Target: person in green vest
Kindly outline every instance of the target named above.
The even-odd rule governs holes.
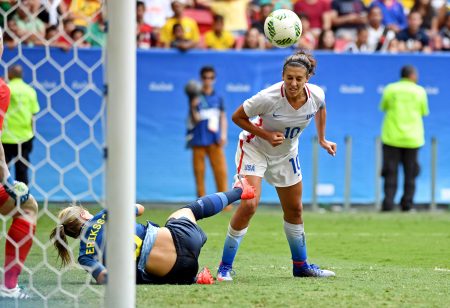
[[[32,144],[34,136],[33,125],[33,115],[39,112],[40,108],[37,97],[36,91],[22,79],[23,71],[22,66],[18,65],[12,65],[8,71],[9,85],[11,93],[10,104],[5,116],[1,138],[5,153],[6,161],[9,165],[10,162],[14,163],[15,169],[15,179],[28,185],[28,168],[30,164],[30,154],[32,150]]]
[[[423,117],[429,114],[427,95],[425,89],[417,84],[418,76],[416,68],[410,65],[401,68],[401,80],[387,85],[383,93],[380,108],[385,114],[382,130],[383,158],[382,176],[384,177],[384,198],[382,206],[382,211],[392,211],[394,208],[394,199],[397,189],[398,166],[402,163],[404,172],[404,186],[403,195],[400,203],[402,211],[410,211],[413,206],[413,199],[415,191],[415,180],[419,173],[418,152],[420,147],[424,146],[424,132]]]

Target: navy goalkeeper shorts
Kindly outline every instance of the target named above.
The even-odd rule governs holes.
[[[167,221],[165,226],[171,233],[177,253],[177,258],[175,264],[168,274],[163,277],[158,277],[150,274],[143,270],[138,270],[136,279],[138,284],[190,284],[195,283],[195,278],[199,268],[198,260],[201,249],[207,240],[207,236],[199,226],[185,217],[182,217],[177,219],[172,218]]]

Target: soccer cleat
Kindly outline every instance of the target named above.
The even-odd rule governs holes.
[[[233,280],[232,276],[234,275],[234,271],[232,270],[232,266],[221,263],[219,266],[217,274],[217,281],[231,281]]]
[[[243,175],[238,174],[234,176],[235,182],[233,186],[233,188],[241,188],[243,191],[241,195],[241,199],[245,200],[252,199],[255,197],[255,191],[254,187],[249,184],[247,180]]]
[[[294,277],[334,277],[335,273],[331,271],[327,270],[321,270],[318,265],[305,263],[303,266],[299,267],[294,266],[293,269],[293,273]]]
[[[30,299],[31,297],[30,295],[26,293],[23,289],[18,286],[12,289],[9,289],[4,286],[1,286],[0,289],[0,298],[19,299]]]
[[[196,279],[196,283],[199,284],[212,284],[214,283],[214,279],[210,271],[207,267],[204,267],[198,274]]]

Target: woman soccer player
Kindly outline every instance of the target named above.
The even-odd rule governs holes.
[[[254,197],[254,188],[249,185],[245,178],[238,178],[233,190],[205,196],[171,214],[163,228],[149,221],[146,226],[136,223],[135,229],[136,259],[136,282],[142,284],[190,284],[195,283],[198,269],[198,260],[201,249],[207,239],[206,235],[196,223],[197,220],[212,216],[220,212],[226,206],[240,199],[249,199]],[[107,270],[105,266],[105,248],[104,226],[108,217],[104,209],[95,215],[90,214],[87,210],[77,205],[64,208],[58,215],[59,225],[53,229],[50,238],[54,243],[61,261],[64,266],[71,262],[66,236],[80,239],[80,244],[78,261],[93,277],[100,284],[107,283]],[[144,207],[136,204],[136,216],[141,215],[144,211]]]
[[[10,174],[6,161],[3,145],[0,143],[0,217],[3,219],[8,216],[13,218],[6,237],[4,267],[4,276],[3,283],[0,287],[0,302],[2,298],[21,299],[27,299],[31,297],[22,289],[18,285],[18,279],[30,250],[33,243],[33,237],[35,233],[38,210],[38,204],[32,195],[30,195],[27,184],[13,180]],[[0,80],[0,137],[1,137],[3,122],[10,103],[10,90],[7,84],[2,80]],[[3,32],[0,28],[0,59],[2,58],[3,50]],[[5,220],[2,221],[6,225]]]
[[[315,119],[318,137],[320,145],[330,154],[334,156],[336,152],[336,144],[325,139],[326,114],[324,93],[318,86],[307,83],[309,79],[314,73],[316,62],[312,56],[303,52],[299,52],[285,59],[282,72],[282,81],[271,86],[245,101],[235,112],[232,117],[233,121],[244,130],[241,134],[236,155],[236,162],[238,174],[242,174],[255,189],[255,199],[242,201],[231,220],[225,241],[221,263],[218,270],[217,280],[231,281],[232,265],[243,236],[247,233],[249,223],[257,208],[261,192],[261,183],[263,177],[276,188],[284,214],[284,229],[291,251],[293,263],[293,275],[297,277],[320,277],[335,276],[333,272],[321,269],[315,265],[307,263],[306,245],[302,213],[302,176],[299,162],[298,149],[298,139],[301,133],[308,125],[313,117]]]

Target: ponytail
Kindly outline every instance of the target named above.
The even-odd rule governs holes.
[[[53,243],[58,253],[58,258],[60,258],[63,267],[66,266],[72,262],[72,252],[67,241],[67,237],[78,238],[80,234],[83,225],[83,221],[81,217],[82,212],[86,210],[82,206],[74,205],[61,210],[58,216],[59,224],[53,229],[50,235],[50,239]]]
[[[64,267],[71,263],[72,261],[72,257],[71,252],[68,246],[68,242],[64,231],[64,226],[60,224],[53,229],[50,235],[50,238],[58,252],[58,256],[61,260],[62,266]]]

